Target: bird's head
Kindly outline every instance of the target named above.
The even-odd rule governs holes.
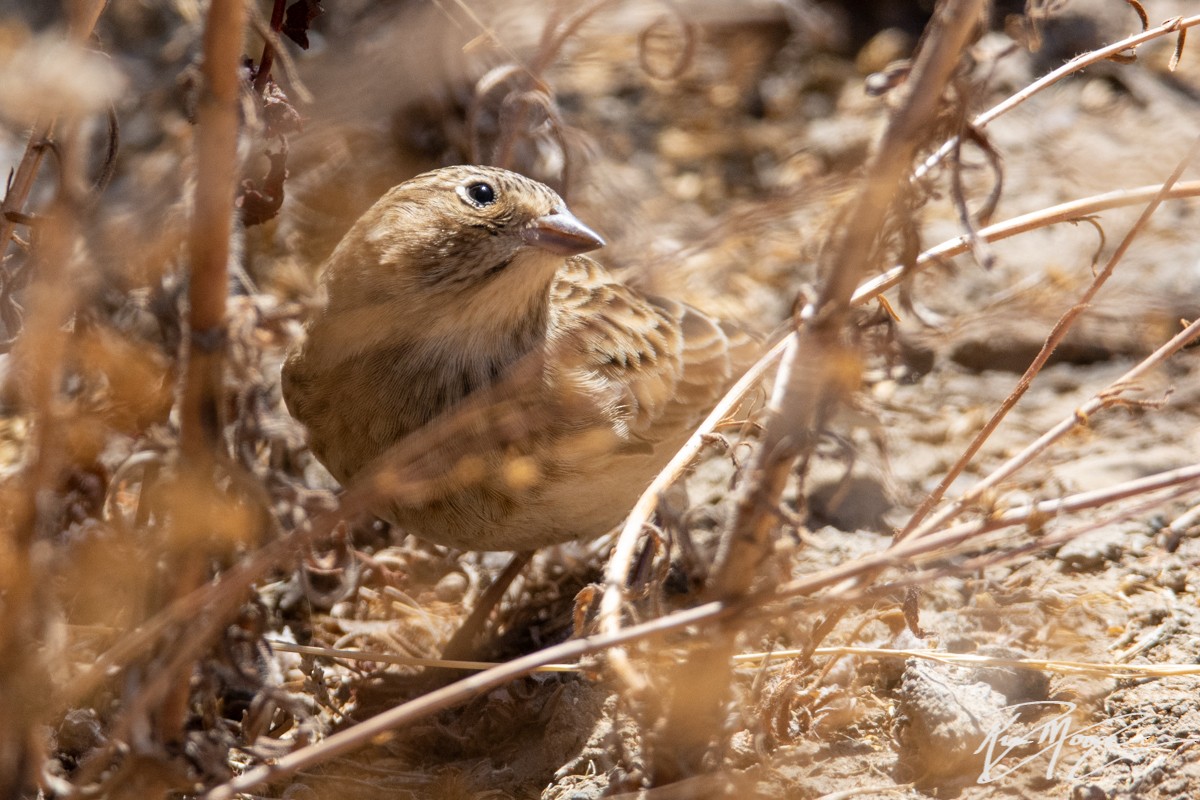
[[[333,304],[359,294],[354,303],[389,298],[433,308],[450,302],[460,309],[466,306],[499,311],[501,305],[516,310],[544,295],[564,258],[603,247],[603,239],[574,216],[559,195],[541,183],[503,169],[479,166],[459,166],[433,170],[390,189],[355,225],[331,257],[326,269],[326,283]]]

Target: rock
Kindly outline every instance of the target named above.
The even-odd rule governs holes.
[[[897,713],[900,720],[899,739],[907,776],[931,779],[979,774],[983,757],[975,752],[991,728],[1003,720],[1008,699],[989,684],[973,680],[974,670],[916,659],[908,661],[901,683]]]
[[[1144,548],[1144,536],[1138,537],[1116,528],[1105,528],[1079,537],[1062,546],[1058,551],[1056,557],[1063,568],[1078,571],[1100,570],[1106,562],[1118,562],[1124,550],[1136,551]]]

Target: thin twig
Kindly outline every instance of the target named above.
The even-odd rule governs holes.
[[[211,0],[203,38],[204,89],[197,110],[195,199],[188,244],[190,260],[188,334],[185,357],[186,363],[180,408],[180,445],[185,469],[179,480],[196,498],[196,512],[215,522],[220,494],[214,483],[214,469],[221,447],[223,426],[221,397],[226,346],[226,298],[237,173],[237,147],[242,48],[246,16],[243,0]],[[158,714],[167,737],[179,736],[185,720],[191,673],[181,671],[175,675],[174,691],[164,699]],[[172,589],[177,596],[187,596],[202,581],[204,558],[197,548],[191,547],[173,555],[176,582]],[[176,660],[172,663],[182,666],[193,662]]]
[[[1130,189],[1114,191],[1079,199],[1025,214],[984,228],[976,232],[975,236],[990,243],[1059,223],[1079,220],[1103,211],[1147,202],[1162,191],[1162,184],[1155,184]],[[856,290],[853,300],[855,305],[860,305],[895,287],[915,271],[931,266],[968,251],[971,247],[968,235],[963,234],[927,250],[918,257],[913,268],[896,266],[864,283]],[[1163,199],[1182,199],[1200,196],[1200,181],[1177,182]]]
[[[598,621],[602,631],[612,634],[620,627],[624,600],[624,590],[639,537],[657,504],[660,493],[675,481],[703,447],[707,436],[762,378],[778,360],[789,340],[795,337],[794,331],[777,343],[755,363],[726,394],[677,455],[659,474],[641,496],[626,519],[606,568],[604,589]],[[1132,189],[1114,191],[1067,202],[1006,220],[976,231],[976,237],[987,242],[995,242],[1055,224],[1145,202],[1162,192],[1163,185],[1149,185]],[[919,270],[966,252],[970,247],[969,237],[961,235],[927,250],[918,257],[914,269],[898,265],[859,286],[851,300],[856,307],[870,302]],[[607,654],[610,664],[626,682],[636,686],[638,681],[623,649],[615,648]],[[1166,195],[1173,200],[1200,196],[1200,180],[1176,183]]]
[[[982,129],[995,119],[1011,110],[1041,91],[1069,76],[1096,63],[1107,60],[1142,43],[1178,32],[1184,32],[1187,28],[1200,24],[1200,15],[1169,20],[1158,26],[1099,49],[1076,56],[1061,67],[1049,73],[998,104],[976,116],[970,125],[977,129]],[[958,138],[951,138],[931,155],[926,160],[914,173],[914,180],[919,180],[955,150]]]
[[[788,582],[773,588],[770,594],[757,598],[759,603],[795,597],[812,597],[815,593],[832,587],[833,596],[824,598],[827,603],[851,602],[883,591],[892,592],[902,587],[925,585],[939,577],[976,572],[983,566],[980,562],[947,563],[965,544],[977,549],[983,545],[978,540],[983,534],[1018,525],[1024,526],[1041,517],[1036,504],[1009,510],[1006,520],[984,520],[956,525],[919,538],[911,537],[888,548]],[[1191,465],[1093,492],[1045,502],[1057,505],[1059,511],[1098,507],[1120,500],[1168,489],[1182,495],[1196,490],[1200,483],[1200,465]],[[988,566],[1060,545],[1087,532],[1129,517],[1129,511],[1122,511],[1110,517],[1092,522],[1068,532],[1048,535],[1008,549],[998,549],[993,545]],[[882,570],[901,567],[906,573],[882,588],[874,579]],[[922,574],[913,568],[932,561],[938,568]],[[1028,534],[1022,530],[1021,536],[1027,540]]]
[[[729,538],[722,546],[717,592],[726,597],[743,593],[753,581],[757,565],[765,556],[767,539],[785,476],[803,445],[814,440],[818,420],[838,389],[848,389],[853,356],[843,350],[839,339],[859,281],[872,263],[877,231],[897,199],[923,134],[938,112],[946,86],[981,18],[984,3],[979,1],[941,4],[910,75],[906,100],[895,112],[865,173],[869,176],[843,216],[844,224],[835,230],[827,247],[831,255],[825,268],[826,281],[797,347],[792,351],[793,363],[789,371],[792,377],[765,425],[764,433],[738,500]]]
[[[843,646],[824,646],[813,649],[782,649],[760,652],[739,653],[733,660],[740,666],[783,668],[793,658],[862,656],[883,659],[921,658],[950,664],[992,668],[1008,668],[1070,674],[1132,675],[1151,677],[1169,677],[1187,675],[1200,675],[1200,664],[1130,664],[1124,662],[1082,662],[1057,659],[1011,658],[925,649],[899,649],[847,645]],[[381,651],[366,651],[301,645],[269,638],[268,643],[274,650],[335,660],[387,663],[405,666],[423,666],[483,671],[501,665],[495,662],[449,662],[439,659],[420,658]],[[542,673],[579,672],[587,667],[581,660],[543,665],[531,671]]]
[[[276,49],[276,43],[264,35],[263,48],[254,81],[254,92],[261,94],[270,76]],[[277,34],[280,30],[283,22],[286,0],[274,0],[269,26],[270,33]]]
[[[46,144],[51,140],[56,122],[54,118],[35,120],[21,160],[13,174],[4,198],[0,205],[0,265],[7,253],[15,228],[35,183],[43,159],[47,151]],[[90,38],[101,13],[106,6],[107,0],[90,0],[85,4],[75,4],[70,26],[70,35],[74,41],[85,42]]]
[[[889,566],[902,565],[923,555],[941,557],[945,547],[956,539],[977,535],[977,531],[944,531],[935,544],[933,537],[904,542],[895,549],[878,552],[781,587],[779,593],[746,597],[735,603],[712,602],[621,630],[614,635],[600,634],[559,644],[492,668],[394,708],[318,743],[295,751],[268,765],[255,768],[204,795],[204,800],[223,800],[368,745],[381,734],[462,703],[508,681],[551,665],[559,672],[586,655],[639,640],[656,637],[672,631],[731,618],[770,618],[786,613],[788,608],[772,601],[804,595]],[[1200,483],[1200,464],[1186,468],[1055,501],[1061,511],[1107,504],[1116,500],[1172,486],[1188,486]],[[1006,526],[1021,524],[1030,516],[1048,512],[1044,503],[1024,509],[1024,516],[1015,509],[1009,515]],[[820,599],[822,604],[850,602],[879,587],[865,587],[851,593]],[[822,648],[821,654],[837,655],[855,652],[856,648]],[[354,652],[333,652],[332,656],[354,657]],[[891,591],[906,584],[900,583],[882,588]],[[863,654],[874,654],[870,648],[862,648]],[[1069,662],[1036,662],[1048,665]],[[453,665],[464,669],[475,665]]]
[[[1142,232],[1154,213],[1200,149],[1200,138],[1198,138],[1131,227],[1108,260],[1104,268],[1100,270],[1074,306],[1064,313],[1048,335],[1039,353],[1023,374],[1015,387],[930,494],[926,497],[897,537],[901,539],[910,534],[942,498],[947,490],[971,461],[1001,422],[1031,387],[1034,380],[1068,332],[1074,322],[1088,307],[1112,274],[1138,235]]]
[[[256,767],[237,778],[206,793],[201,800],[231,800],[236,795],[353,751],[368,744],[377,737],[394,729],[459,704],[548,664],[572,661],[614,646],[657,635],[686,626],[714,620],[733,613],[734,608],[715,601],[668,616],[624,629],[615,636],[600,634],[559,644],[522,657],[461,680],[396,707],[314,744],[280,757],[273,764]]]
[[[761,381],[766,373],[781,356],[790,338],[786,338],[775,345],[754,364],[731,388],[685,444],[642,494],[628,516],[607,564],[605,575],[605,586],[598,612],[598,623],[600,631],[611,635],[619,629],[625,600],[624,589],[639,539],[650,516],[656,508],[660,494],[678,479],[680,475],[703,449],[710,434],[742,401],[746,394]],[[638,681],[625,651],[618,647],[609,651],[608,658],[612,667],[621,672],[626,681],[636,685]]]
[[[922,536],[946,523],[965,507],[977,501],[1052,444],[1097,411],[1115,402],[1118,396],[1150,369],[1192,340],[1200,330],[1200,320],[1193,323],[1104,390],[1095,395],[1072,415],[1044,434],[1039,439],[1003,464],[923,524],[908,524],[896,539],[904,539],[908,536]],[[1199,138],[1162,190],[1151,202],[1112,256],[1104,271],[1111,271],[1164,196],[1166,190],[1200,147]],[[1012,405],[1006,400],[1001,409],[984,430],[955,466],[959,471],[982,444],[982,439],[1000,422],[997,418]],[[1090,302],[1098,285],[1094,282],[1079,304]],[[1018,399],[1027,387],[1024,378],[1013,393]],[[949,481],[943,481],[943,488],[949,485]]]
[[[816,442],[823,420],[857,381],[857,357],[843,344],[844,330],[855,288],[878,256],[876,232],[897,202],[901,202],[913,159],[939,112],[948,83],[982,17],[983,0],[939,3],[913,68],[904,99],[891,116],[873,158],[865,168],[866,177],[826,244],[822,283],[815,306],[806,312],[796,338],[787,344],[775,390],[766,411],[763,433],[735,497],[733,516],[721,543],[709,588],[715,596],[728,600],[746,596],[770,550],[770,536],[777,524],[776,508],[795,460]],[[730,687],[731,658],[735,651],[736,630],[722,629],[692,657],[688,670],[673,672],[670,681],[664,682],[666,719],[654,732],[653,748],[661,754],[652,766],[652,783],[662,786],[697,770],[721,727],[721,707]]]
[[[959,653],[922,649],[893,649],[859,646],[819,647],[814,654],[824,656],[841,656],[854,655],[885,659],[919,658],[954,665],[965,665],[980,668],[1005,668],[1061,674],[1075,674],[1113,676],[1166,677],[1200,675],[1200,664],[1142,664],[1086,662],[1055,659],[1007,658],[968,653]],[[800,655],[802,651],[779,650],[768,653],[748,653],[739,657],[739,661],[752,663],[767,658],[784,659]]]
[[[30,315],[13,360],[25,374],[25,388],[34,425],[26,443],[24,464],[10,477],[3,518],[0,522],[0,544],[4,549],[0,612],[0,744],[0,796],[26,796],[30,773],[45,760],[38,732],[50,710],[40,701],[48,686],[52,654],[46,640],[52,604],[45,599],[55,581],[46,572],[52,562],[35,556],[37,537],[57,515],[54,499],[64,473],[74,460],[62,397],[64,369],[71,347],[66,325],[77,303],[80,282],[74,274],[87,259],[87,240],[81,235],[78,212],[82,204],[82,133],[78,119],[65,120],[57,153],[61,158],[59,187],[43,220],[40,240],[30,253],[33,279],[27,297]],[[21,209],[37,176],[45,143],[56,123],[52,121],[38,121],[11,189],[0,206],[2,212]],[[78,42],[87,39],[105,5],[101,0],[73,4],[69,36]],[[7,213],[0,213],[0,273],[13,229]]]

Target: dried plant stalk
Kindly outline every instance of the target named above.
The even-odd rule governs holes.
[[[1075,411],[973,486],[945,508],[912,529],[906,538],[918,538],[929,535],[945,525],[966,507],[978,502],[987,493],[1028,464],[1038,455],[1078,426],[1085,424],[1092,414],[1120,402],[1121,395],[1136,384],[1141,377],[1200,335],[1200,321],[1195,321],[1153,353],[1104,389],[1096,393]]]
[[[612,633],[620,628],[624,604],[624,590],[638,540],[656,506],[658,497],[682,472],[702,449],[705,439],[716,426],[767,373],[796,334],[792,333],[777,343],[754,364],[727,394],[672,461],[656,478],[639,499],[625,522],[606,569],[605,588],[598,615],[598,623],[605,632]],[[985,242],[995,242],[1055,224],[1074,220],[1107,210],[1147,202],[1162,191],[1162,185],[1150,185],[1127,190],[1120,190],[1064,203],[997,223],[977,231],[976,236]],[[971,247],[967,236],[963,235],[934,246],[918,256],[913,267],[897,266],[861,284],[855,292],[852,301],[855,306],[867,303],[899,284],[906,275],[967,251]],[[608,652],[609,664],[627,685],[637,686],[641,683],[621,647]],[[1200,181],[1178,182],[1165,194],[1170,200],[1200,196]]]
[[[712,601],[704,605],[622,630],[616,636],[598,635],[568,641],[507,662],[412,700],[335,734],[318,743],[307,746],[274,760],[271,764],[256,767],[203,795],[201,800],[231,800],[237,795],[354,751],[369,744],[379,736],[406,724],[455,706],[548,664],[572,661],[607,648],[658,635],[690,625],[715,620],[739,609]]]
[[[711,591],[726,600],[743,596],[753,584],[757,569],[769,553],[769,535],[778,522],[774,512],[795,459],[814,442],[822,420],[843,393],[852,389],[857,377],[856,357],[841,342],[853,292],[876,258],[876,232],[900,195],[915,154],[939,110],[948,83],[982,17],[983,0],[940,3],[910,77],[908,94],[889,120],[878,149],[866,168],[867,177],[829,241],[821,293],[792,346],[785,352],[779,379],[766,415],[764,431],[736,499],[733,519],[720,550]],[[673,674],[665,724],[655,732],[655,747],[663,754],[654,758],[652,783],[659,786],[699,771],[701,762],[720,728],[721,708],[731,682],[736,630],[724,629],[713,640],[713,644],[696,655],[684,674]]]
[[[213,0],[208,11],[203,44],[205,85],[197,108],[196,160],[196,185],[188,248],[190,262],[188,336],[186,347],[186,368],[180,410],[180,443],[185,469],[179,478],[192,508],[179,511],[179,517],[197,515],[188,525],[203,528],[216,521],[222,495],[213,484],[213,469],[221,446],[223,426],[221,410],[224,359],[227,341],[226,299],[237,173],[237,142],[239,119],[240,66],[246,17],[243,0]],[[174,684],[158,710],[163,735],[173,739],[181,734],[186,717],[192,659],[172,660]],[[176,596],[185,596],[203,581],[203,556],[193,541],[188,541],[186,552],[175,553]]]
[[[1049,73],[998,104],[976,116],[970,123],[973,128],[981,129],[1000,116],[1010,111],[1033,96],[1063,79],[1092,65],[1110,59],[1143,43],[1176,33],[1180,36],[1177,51],[1181,50],[1187,29],[1200,24],[1200,14],[1188,17],[1171,19],[1154,28],[1148,28],[1137,34],[1101,48],[1080,54],[1059,68]],[[959,137],[953,137],[932,153],[914,174],[914,178],[919,180],[955,150],[959,143]]]
[[[69,341],[63,328],[77,301],[70,267],[80,261],[78,171],[82,162],[79,129],[75,119],[59,126],[54,118],[37,121],[0,209],[0,260],[7,252],[18,214],[28,199],[56,125],[62,130],[57,144],[61,172],[60,189],[41,221],[40,240],[32,252],[34,278],[27,297],[30,322],[21,333],[20,352],[15,355],[27,376],[26,394],[35,422],[23,469],[0,489],[0,505],[5,511],[0,538],[0,702],[0,797],[26,796],[41,743],[38,730],[49,710],[43,701],[48,688],[46,633],[50,608],[43,598],[50,582],[31,556],[31,546],[54,516],[52,499],[71,456],[64,442],[61,378]],[[88,40],[104,7],[104,0],[83,0],[70,6],[69,38],[79,42]]]
[[[190,305],[187,368],[181,408],[181,443],[185,456],[198,464],[210,463],[219,443],[222,429],[218,398],[221,386],[223,357],[226,335],[226,293],[237,174],[237,156],[239,71],[246,15],[243,0],[213,0],[209,9],[204,37],[204,69],[205,87],[197,111],[195,208],[189,238],[190,273],[189,294]]]
[[[1166,181],[1144,209],[1111,256],[1103,269],[1098,272],[1077,303],[1064,314],[1052,329],[1039,353],[1019,380],[1017,385],[975,437],[964,452],[946,473],[938,485],[920,505],[904,528],[897,535],[897,539],[902,539],[911,534],[914,530],[941,499],[950,486],[966,467],[1006,416],[1030,388],[1034,380],[1078,317],[1084,313],[1097,294],[1111,276],[1129,248],[1200,149],[1200,139],[1197,139]],[[960,499],[953,507],[960,508],[964,500]]]

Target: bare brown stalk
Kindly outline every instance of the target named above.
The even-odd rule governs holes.
[[[909,79],[909,94],[890,119],[875,156],[866,167],[868,178],[842,218],[847,222],[835,231],[827,247],[831,255],[824,272],[827,280],[789,361],[785,358],[790,380],[781,380],[770,405],[764,434],[738,501],[730,538],[723,548],[715,591],[724,597],[744,593],[753,581],[756,567],[765,556],[765,547],[785,478],[806,440],[813,437],[832,393],[849,388],[847,370],[853,371],[853,357],[839,344],[842,324],[850,308],[859,281],[873,261],[874,234],[898,196],[924,132],[935,117],[948,82],[980,20],[983,2],[941,3]]]
[[[902,530],[896,536],[902,540],[913,531],[943,497],[945,493],[979,451],[1002,421],[1028,390],[1039,373],[1078,317],[1085,312],[1097,294],[1111,276],[1135,239],[1144,229],[1149,220],[1200,149],[1200,139],[1197,139],[1131,227],[1105,264],[1073,307],[1066,311],[1051,330],[1038,354],[1023,374],[1014,388],[929,495],[925,499]]]
[[[36,121],[30,134],[22,158],[13,174],[0,207],[0,266],[2,266],[18,221],[23,215],[23,211],[34,186],[43,160],[53,136],[56,122],[54,118]],[[73,5],[69,26],[70,37],[77,42],[86,42],[91,36],[97,22],[108,0],[87,0]],[[9,336],[15,335],[16,331],[8,331]]]
[[[1022,215],[994,224],[975,232],[975,237],[990,243],[1059,223],[1079,220],[1103,211],[1148,202],[1162,191],[1162,184],[1156,184],[1125,190],[1118,190],[1071,201]],[[914,267],[909,268],[899,265],[863,283],[854,293],[853,304],[858,305],[868,302],[884,292],[898,285],[915,270],[919,270],[966,252],[970,249],[970,236],[963,234],[927,250],[917,257]],[[1185,181],[1174,184],[1163,199],[1180,199],[1200,196],[1200,181]]]
[[[1049,73],[998,104],[976,116],[971,122],[973,128],[984,128],[995,119],[1013,109],[1036,94],[1069,76],[1094,64],[1110,59],[1143,43],[1175,33],[1182,37],[1187,29],[1200,23],[1200,14],[1188,17],[1171,19],[1154,28],[1150,28],[1107,46],[1078,55],[1059,68]],[[955,150],[958,145],[958,136],[946,142],[925,161],[914,173],[914,179],[919,180]]]
[[[663,492],[679,478],[705,446],[706,438],[738,405],[749,391],[761,381],[766,373],[782,355],[789,338],[777,343],[749,369],[727,393],[680,450],[643,493],[627,518],[606,567],[605,586],[598,612],[599,630],[612,635],[620,628],[625,600],[624,590],[640,537]],[[616,646],[608,652],[609,666],[620,675],[627,685],[638,686],[642,684],[623,649]]]
[[[797,337],[786,345],[778,379],[766,412],[763,433],[735,499],[734,515],[719,551],[710,590],[717,596],[729,600],[746,595],[770,549],[770,535],[779,520],[774,512],[796,458],[815,443],[821,422],[844,394],[857,382],[857,358],[843,343],[844,325],[855,288],[876,259],[877,232],[902,191],[915,155],[942,104],[945,89],[982,17],[982,0],[939,4],[911,73],[907,93],[891,117],[874,156],[864,169],[867,177],[831,235],[823,268],[824,281],[814,308],[807,310]],[[674,671],[665,690],[666,721],[653,731],[654,756],[652,785],[670,783],[701,770],[702,760],[719,736],[722,704],[731,684],[731,659],[735,651],[736,630],[726,628],[713,637],[711,645],[696,653],[687,669]]]
[[[956,525],[919,538],[909,538],[886,549],[791,581],[776,587],[770,595],[759,598],[760,603],[798,597],[812,597],[820,590],[831,589],[830,594],[821,596],[821,604],[848,603],[913,586],[926,585],[937,578],[976,571],[981,567],[978,562],[946,564],[947,560],[968,546],[977,551],[981,545],[977,540],[983,534],[1018,525],[1027,526],[1038,517],[1036,504],[1011,510],[1007,524],[984,520]],[[1080,495],[1047,502],[1058,505],[1059,512],[1068,501],[1072,511],[1105,506],[1116,501],[1172,488],[1181,493],[1193,491],[1200,479],[1194,465]],[[1129,518],[1131,511],[1126,509],[1065,532],[1056,533],[988,554],[989,566],[1012,560],[1019,556],[1048,549],[1090,531]],[[889,568],[902,568],[905,572],[900,579],[881,585],[876,579],[880,572]],[[914,568],[930,562],[935,566],[921,573]],[[1157,498],[1152,505],[1160,506],[1162,498]]]
[[[611,635],[620,629],[625,601],[625,588],[638,541],[664,489],[677,480],[701,449],[718,422],[726,416],[762,378],[796,336],[793,331],[775,345],[757,361],[728,393],[680,451],[641,496],[628,516],[606,567],[605,585],[598,616],[600,631]],[[1071,201],[1000,222],[975,232],[981,240],[993,242],[1062,222],[1074,220],[1108,210],[1146,202],[1163,192],[1163,185],[1150,185],[1128,190],[1120,190]],[[912,270],[900,265],[860,285],[852,298],[855,305],[865,304],[901,282]],[[921,269],[967,251],[971,247],[966,234],[928,249],[918,257],[914,269]],[[624,648],[615,647],[607,654],[607,663],[625,685],[636,688],[646,686],[644,681],[633,666]],[[1172,185],[1165,196],[1174,199],[1200,196],[1200,180]]]
[[[680,452],[656,478],[633,508],[623,527],[606,568],[605,586],[598,617],[600,629],[610,634],[619,629],[624,601],[624,589],[638,540],[664,489],[675,481],[703,446],[705,439],[779,358],[789,340],[797,335],[793,332],[767,352],[726,395],[713,413],[698,429]],[[1163,185],[1151,185],[1125,190],[1119,190],[1083,198],[1025,214],[994,224],[975,232],[976,239],[991,243],[1063,222],[1076,220],[1108,210],[1146,202],[1163,192]],[[970,237],[964,234],[926,250],[909,269],[900,264],[861,284],[853,295],[852,302],[855,306],[867,303],[898,284],[914,272],[970,250]],[[615,648],[608,653],[608,663],[628,686],[643,685],[622,648]],[[1171,186],[1163,198],[1178,199],[1200,196],[1200,181],[1186,181]]]
[[[1096,516],[1084,523],[1079,523],[1037,536],[1006,547],[975,547],[976,554],[961,560],[954,568],[963,570],[960,574],[978,574],[995,566],[1014,562],[1023,557],[1056,548],[1087,534],[1106,529],[1111,530],[1113,526],[1152,514],[1181,499],[1192,496],[1200,486],[1200,481],[1193,478],[1176,484],[1168,491],[1151,489],[1144,492],[1145,497],[1139,496],[1140,502],[1118,508]],[[1041,520],[1035,516],[1026,524],[1026,533],[1042,531]]]
[[[276,52],[276,42],[264,36],[263,48],[254,81],[254,89],[256,93],[262,93],[270,76]],[[286,0],[274,0],[268,29],[274,34],[278,34],[283,22]]]
[[[22,158],[13,174],[8,190],[0,207],[0,259],[6,254],[16,228],[17,222],[31,192],[47,149],[47,144],[53,132],[55,121],[51,120],[36,122],[31,133]]]
[[[740,666],[781,668],[792,658],[862,656],[883,659],[923,658],[950,664],[962,664],[986,667],[1001,667],[1068,674],[1134,675],[1150,677],[1165,677],[1187,675],[1200,675],[1200,664],[1130,664],[1125,661],[1107,663],[1070,661],[1058,659],[1011,658],[936,650],[903,648],[899,649],[849,645],[817,647],[811,651],[798,649],[783,649],[760,652],[739,653],[733,660]],[[405,666],[424,666],[482,671],[500,665],[495,662],[447,662],[441,659],[419,658],[381,651],[356,650],[301,645],[279,640],[268,640],[269,645],[275,650],[335,660],[387,663]],[[582,661],[542,665],[531,672],[579,672],[586,668]]]
[[[300,77],[299,70],[294,60],[288,53],[278,29],[272,26],[271,21],[263,17],[256,6],[252,4],[248,8],[250,25],[264,41],[264,54],[269,45],[272,55],[270,68],[274,70],[277,62],[287,83],[288,94],[303,103],[310,104],[316,99]],[[263,69],[260,62],[256,76],[256,89],[261,92],[257,87],[258,79]],[[272,77],[269,73],[263,81]]]
[[[6,517],[2,540],[4,568],[0,583],[0,693],[6,700],[0,707],[0,796],[23,796],[22,788],[27,785],[30,753],[37,751],[32,736],[45,710],[37,700],[46,692],[45,633],[47,603],[41,601],[48,584],[43,569],[38,567],[31,552],[39,533],[45,537],[56,516],[54,503],[45,502],[56,494],[63,471],[70,463],[64,440],[64,408],[59,392],[69,342],[62,328],[76,303],[71,274],[79,233],[72,202],[66,197],[58,197],[42,218],[39,247],[34,251],[35,279],[27,298],[31,313],[15,354],[27,370],[26,393],[35,423],[26,447],[25,469],[2,487]],[[73,162],[70,152],[77,143],[62,141],[59,149]]]
[[[916,529],[906,538],[922,538],[930,535],[966,506],[979,500],[983,494],[993,489],[1058,440],[1079,426],[1086,425],[1090,417],[1101,409],[1120,403],[1122,393],[1135,385],[1142,376],[1188,344],[1200,337],[1200,320],[1194,322],[1133,368],[1108,386],[1095,394],[1071,415],[1060,422],[1020,452],[1003,464],[961,496],[953,504],[932,517]]]
[[[1171,677],[1200,674],[1200,664],[1141,664],[1085,662],[1055,659],[1006,658],[969,653],[958,653],[921,649],[891,649],[860,646],[819,647],[814,654],[824,656],[865,656],[883,659],[919,658],[950,664],[984,667],[1000,667],[1061,674],[1087,674],[1105,676]],[[750,662],[767,657],[787,658],[799,655],[799,651],[776,651],[772,653],[745,654],[738,660]]]
[[[301,645],[269,638],[268,643],[275,650],[332,659],[384,663],[406,666],[419,666],[446,669],[455,669],[481,671],[497,666],[495,662],[466,661],[441,658],[426,658],[381,651],[353,650],[337,648]],[[549,672],[576,671],[580,668],[578,664],[549,664],[536,668],[536,672]]]
[[[83,200],[81,185],[83,151],[78,118],[63,120],[56,145],[61,177],[58,191],[40,222],[40,240],[31,251],[34,278],[26,298],[30,314],[13,357],[25,375],[24,389],[34,422],[22,469],[0,486],[0,504],[5,510],[0,535],[0,659],[0,790],[0,797],[26,797],[43,744],[39,731],[48,710],[42,700],[49,689],[50,653],[46,633],[51,605],[44,597],[51,583],[45,574],[46,559],[35,560],[33,547],[39,536],[49,534],[59,509],[53,499],[72,457],[66,441],[64,401],[60,394],[69,343],[64,327],[77,303],[75,271],[81,262],[86,243],[81,241],[77,215]],[[17,219],[36,180],[42,158],[56,127],[56,120],[37,121],[16,175],[0,209],[0,269]],[[89,0],[70,7],[70,38],[86,41],[104,7],[103,0]]]
[[[945,538],[941,533],[918,540],[909,539],[902,543],[903,553],[886,550],[780,585],[769,595],[756,597],[759,608],[743,603],[744,619],[778,617],[788,613],[776,605],[788,598],[803,598],[803,604],[792,609],[809,613],[825,608],[841,609],[851,605],[893,603],[911,590],[954,576],[969,575],[1059,546],[1078,537],[1133,519],[1194,493],[1200,482],[1193,474],[1172,484],[1171,490],[1144,501],[1095,518],[1087,522],[1030,540],[1027,531],[1011,532],[1002,537],[984,538],[978,529],[956,528]],[[885,582],[880,576],[885,569],[896,569],[902,574]],[[1021,544],[1005,547],[1005,540],[1019,535]],[[934,539],[938,540],[936,546],[920,547]],[[974,557],[962,557],[976,552]]]
[[[974,522],[963,523],[944,529],[939,535],[943,542],[942,546],[926,552],[939,561],[955,555],[959,546],[968,545],[978,550],[980,545],[973,541],[984,534],[1019,525],[1039,529],[1057,518],[1091,509],[1103,508],[1123,500],[1142,497],[1169,489],[1192,492],[1200,481],[1200,465],[1190,465],[1095,490],[1011,508]],[[1083,533],[1130,517],[1131,513],[1162,506],[1163,498],[1157,497],[1143,506],[1122,509],[1104,520],[1094,520],[1076,528],[1047,534],[1012,547],[995,549],[974,560],[954,565],[963,572],[976,572],[1001,560],[1010,561],[1017,556],[1040,551],[1063,544]],[[921,560],[919,556],[911,554],[907,557],[917,563]]]
[[[214,484],[214,468],[220,454],[223,428],[221,395],[227,338],[226,298],[237,173],[238,100],[246,10],[242,0],[213,0],[208,10],[203,41],[203,86],[196,113],[195,161],[196,183],[188,243],[190,265],[188,331],[185,347],[186,368],[180,404],[180,445],[184,468],[178,479],[193,502],[197,518],[187,523],[201,529],[215,524],[222,494]],[[191,662],[186,663],[159,709],[159,726],[164,736],[174,738],[180,735],[186,714]],[[204,556],[199,542],[189,541],[174,556],[175,594],[184,597],[203,581]]]
[[[1128,506],[1067,529],[1060,530],[1029,540],[1028,528],[1039,520],[1034,508],[1028,507],[1029,518],[1012,518],[1009,525],[962,524],[919,539],[908,539],[896,546],[794,580],[757,595],[749,595],[736,605],[742,610],[739,619],[778,617],[802,609],[808,614],[823,608],[841,609],[852,604],[893,602],[907,591],[954,575],[975,574],[982,570],[1058,546],[1077,537],[1128,520],[1195,492],[1200,480],[1192,466],[1150,477],[1140,485],[1120,484],[1098,492],[1086,500],[1089,506],[1100,507],[1118,500],[1164,492],[1139,504]],[[983,535],[1020,525],[1026,529],[992,541]],[[884,582],[879,577],[886,569],[902,570],[902,575]],[[803,597],[803,605],[787,611],[779,603]],[[1005,538],[1021,537],[1017,545],[1004,547]],[[979,554],[972,558],[961,558],[970,552]],[[818,648],[805,648],[802,652],[817,652]]]
[[[204,70],[205,88],[197,108],[196,183],[193,219],[188,243],[190,260],[188,364],[181,406],[181,444],[185,456],[198,465],[211,463],[218,448],[222,431],[219,404],[226,333],[226,292],[237,173],[238,98],[243,35],[247,15],[242,0],[213,0],[208,12],[204,38]]]

